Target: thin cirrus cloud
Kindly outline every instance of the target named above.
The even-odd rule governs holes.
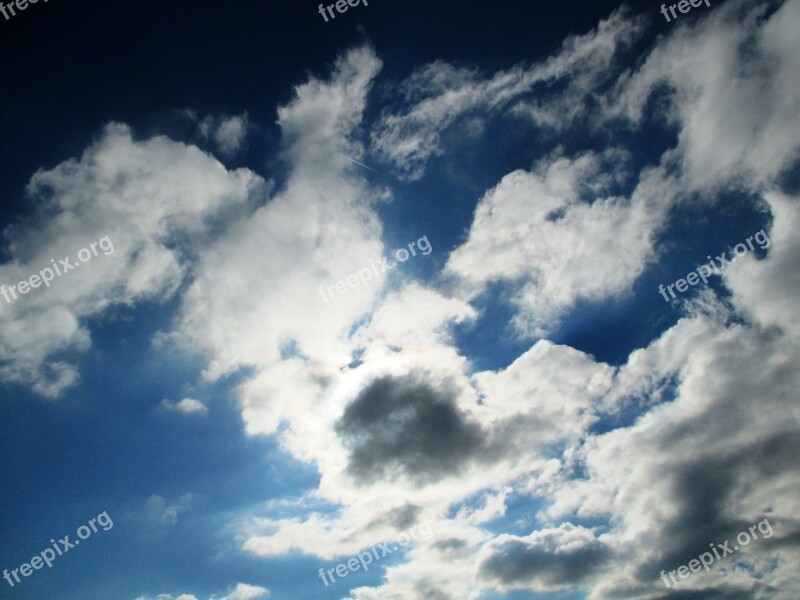
[[[644,31],[642,19],[628,17],[628,9],[619,9],[588,34],[568,37],[558,52],[545,61],[531,65],[520,65],[487,77],[470,68],[457,68],[443,61],[438,61],[417,69],[398,87],[405,108],[399,113],[386,112],[375,125],[371,133],[371,147],[379,157],[395,166],[401,176],[413,180],[421,178],[430,159],[445,152],[440,136],[443,131],[459,122],[470,123],[469,117],[485,120],[497,115],[513,114],[550,129],[563,130],[589,109],[587,99],[597,94],[597,89],[606,86],[619,66],[619,55],[625,53]],[[552,92],[548,88],[558,88],[557,83],[564,83],[562,91]]]

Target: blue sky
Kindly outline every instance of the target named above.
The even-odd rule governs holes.
[[[667,23],[654,3],[543,1],[362,2],[326,22],[310,2],[39,2],[0,22],[0,155],[0,482],[0,599],[185,600],[315,599],[560,600],[710,598],[795,599],[800,591],[797,461],[800,457],[798,269],[800,97],[800,0],[709,2]],[[755,541],[699,573],[678,570],[712,546],[750,530]],[[45,549],[67,549],[63,536],[81,542],[43,566]],[[707,284],[692,280],[709,261],[716,267]],[[368,569],[345,565],[372,552]]]

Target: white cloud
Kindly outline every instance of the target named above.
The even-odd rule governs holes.
[[[209,223],[245,206],[263,182],[247,170],[227,171],[219,162],[195,148],[160,137],[136,142],[127,126],[110,124],[80,159],[67,161],[50,170],[36,172],[27,188],[28,196],[40,205],[35,217],[16,224],[7,231],[11,261],[0,266],[0,281],[9,284],[25,279],[51,265],[50,259],[68,256],[75,262],[76,252],[107,235],[114,247],[114,253],[99,256],[54,280],[50,288],[40,287],[12,304],[0,301],[0,375],[4,380],[32,385],[37,393],[54,398],[79,379],[76,369],[67,361],[50,359],[52,355],[69,350],[85,351],[92,344],[84,322],[87,317],[103,314],[110,306],[149,300],[161,301],[173,295],[187,273],[187,252],[208,239]]]
[[[689,188],[707,189],[732,185],[751,190],[770,184],[798,155],[800,135],[800,115],[796,108],[800,102],[800,82],[795,74],[800,70],[800,39],[794,26],[800,18],[800,1],[788,0],[770,15],[770,3],[727,2],[716,6],[693,25],[683,24],[661,39],[637,69],[618,82],[618,98],[605,106],[613,114],[627,115],[636,125],[641,122],[645,107],[652,94],[666,85],[672,92],[667,116],[678,129],[680,165]]]
[[[379,507],[394,506],[390,500],[412,494],[423,515],[432,515],[438,542],[414,548],[404,564],[390,567],[381,585],[352,590],[352,599],[478,597],[482,591],[512,589],[556,590],[582,585],[594,598],[621,597],[652,598],[664,593],[658,573],[688,562],[713,543],[732,537],[768,514],[776,525],[776,536],[683,583],[684,591],[732,596],[793,598],[798,588],[795,514],[798,510],[796,465],[800,416],[794,402],[799,352],[795,295],[797,199],[771,191],[764,196],[774,217],[768,259],[743,258],[723,274],[723,282],[733,293],[730,306],[721,303],[710,288],[685,307],[688,315],[617,369],[597,362],[582,353],[542,341],[507,368],[459,380],[468,363],[454,349],[436,313],[426,322],[424,292],[410,288],[388,296],[357,333],[363,360],[339,385],[328,387],[325,415],[314,421],[325,455],[315,454],[311,443],[300,445],[304,459],[316,460],[323,477],[317,495],[342,503],[338,515],[277,520],[268,518],[248,523],[246,549],[266,557],[296,549],[325,558],[351,553],[386,534]],[[495,280],[523,283],[517,301],[521,323],[541,332],[580,298],[599,299],[624,293],[657,253],[651,242],[664,223],[669,210],[691,190],[721,185],[750,189],[769,182],[791,162],[795,146],[778,133],[781,124],[792,132],[794,116],[779,111],[760,118],[759,135],[778,137],[776,146],[745,159],[755,177],[743,187],[730,162],[723,168],[686,165],[686,160],[706,134],[705,149],[722,143],[722,153],[746,147],[748,138],[734,128],[687,133],[697,96],[675,95],[675,120],[683,132],[678,148],[663,154],[661,165],[641,173],[630,199],[612,197],[607,190],[628,173],[620,155],[551,156],[528,171],[509,174],[481,200],[468,241],[451,255],[448,270],[460,277],[468,301]],[[481,425],[481,449],[493,447],[484,440],[504,439],[506,452],[488,453],[484,462],[467,460],[457,475],[411,485],[395,474],[353,488],[347,476],[348,455],[328,429],[348,407],[365,404],[370,385],[381,373],[400,377],[422,363],[434,379],[457,381],[454,406]],[[393,160],[413,178],[436,149],[436,131],[447,124],[446,109],[458,112],[459,94],[440,91],[469,88],[473,74],[439,64],[411,81],[412,97],[442,96],[441,104],[418,102],[404,130],[398,121],[379,132],[399,144]],[[730,63],[727,56],[703,53],[703,47],[727,48],[740,27],[759,27],[762,41],[769,30],[781,72],[797,39],[779,11],[768,20],[735,22],[725,15],[698,22],[695,33],[676,27],[656,49],[687,38],[686,57],[697,43],[706,63],[690,74],[694,82]],[[495,535],[480,529],[485,520],[504,513],[508,489],[546,503],[529,536]],[[400,444],[406,438],[389,434],[374,445],[394,444],[405,470],[417,457]],[[717,76],[705,78],[703,94],[735,96]],[[578,524],[582,519],[608,520],[608,532],[600,535]],[[420,409],[386,384],[392,400],[402,400],[406,419]],[[756,88],[764,70],[756,60],[743,86]],[[792,88],[777,89],[778,80],[766,86],[768,97],[794,97]],[[601,418],[617,424],[608,434],[593,431]],[[483,500],[452,514],[459,501],[479,495]],[[321,537],[331,540],[325,549],[303,541]],[[453,317],[476,318],[453,303]],[[507,456],[525,457],[525,467],[504,462]],[[677,79],[687,74],[682,62],[673,70]],[[420,421],[410,419],[425,447]],[[621,90],[641,84],[622,79]],[[538,451],[561,448],[554,458]],[[751,320],[742,324],[732,317],[744,314]],[[388,417],[400,421],[400,413],[390,409]],[[519,561],[497,560],[505,552]],[[436,395],[430,395],[433,405],[445,406]]]
[[[219,600],[252,600],[258,598],[263,598],[269,596],[269,591],[265,588],[258,586],[241,583],[237,583],[233,591],[223,597],[219,598]]]
[[[237,583],[231,592],[223,596],[212,595],[208,600],[254,600],[260,598],[265,598],[269,596],[269,590],[263,587],[242,583]],[[154,597],[144,596],[140,596],[135,600],[199,600],[195,595],[183,594],[177,597],[169,594],[160,594]]]
[[[176,597],[170,594],[160,594],[154,597],[146,596],[140,596],[135,599],[137,600],[198,600],[195,595],[182,594]]]
[[[65,347],[86,348],[90,342],[79,321],[110,303],[169,297],[188,271],[184,255],[167,241],[188,232],[203,238],[172,338],[205,351],[210,380],[248,368],[237,394],[248,434],[278,435],[283,447],[319,470],[320,486],[296,501],[293,516],[275,513],[273,504],[241,520],[239,540],[244,550],[267,559],[298,551],[327,561],[396,537],[401,521],[431,522],[436,535],[410,548],[402,562],[388,567],[380,583],[351,591],[354,599],[476,598],[488,591],[510,589],[555,590],[579,583],[594,597],[651,598],[663,593],[657,572],[683,563],[768,513],[776,536],[684,583],[687,592],[796,598],[798,483],[796,471],[800,418],[796,398],[800,341],[797,323],[798,199],[771,189],[763,196],[774,218],[767,259],[747,256],[721,276],[733,296],[723,304],[710,288],[685,307],[686,316],[615,368],[577,350],[542,339],[504,368],[476,373],[453,339],[452,325],[482,318],[472,302],[495,280],[513,286],[519,328],[542,334],[581,299],[600,300],[625,294],[659,250],[652,245],[669,211],[690,189],[738,184],[732,166],[743,163],[763,186],[791,161],[795,117],[781,103],[795,88],[762,72],[765,49],[774,53],[777,72],[786,75],[797,36],[784,24],[799,4],[793,0],[766,21],[729,19],[742,2],[715,7],[719,15],[670,29],[651,56],[605,100],[638,127],[637,112],[658,81],[669,76],[678,90],[669,116],[680,127],[679,147],[664,154],[660,165],[640,172],[629,198],[611,192],[633,169],[624,149],[567,156],[559,150],[527,170],[507,174],[481,199],[467,241],[450,255],[445,274],[457,276],[455,291],[409,282],[390,289],[381,282],[350,290],[346,302],[323,303],[316,290],[351,275],[354,266],[383,255],[382,226],[374,205],[383,192],[370,187],[346,156],[361,156],[358,134],[366,99],[381,63],[369,47],[350,51],[336,62],[330,78],[311,77],[278,112],[288,173],[285,186],[250,214],[228,214],[227,229],[212,239],[204,225],[232,205],[247,206],[259,179],[247,172],[230,172],[198,150],[159,138],[138,143],[116,125],[84,158],[33,179],[57,181],[59,205],[69,215],[45,231],[74,233],[86,215],[111,228],[133,201],[132,227],[109,230],[127,267],[126,277],[107,271],[89,286],[68,290],[75,300],[41,308],[52,322],[9,321],[9,341],[28,331],[46,340],[16,355],[5,376],[59,389],[76,375],[68,364],[55,363],[50,381],[38,375],[46,357]],[[428,158],[440,150],[436,132],[452,123],[449,113],[529,112],[535,126],[567,127],[556,106],[563,98],[527,102],[531,84],[564,80],[569,97],[599,93],[613,72],[614,52],[641,29],[620,12],[591,34],[571,40],[551,61],[487,78],[438,63],[415,74],[406,86],[414,104],[408,116],[385,116],[372,142],[411,177],[419,176]],[[776,111],[742,127],[695,122],[711,98],[727,98],[732,64],[727,54],[748,28],[757,28],[753,70],[736,75],[747,97],[764,77],[779,103]],[[528,534],[495,533],[512,496],[523,496],[543,507],[525,523]],[[174,523],[193,501],[152,496],[145,511],[157,522]],[[182,166],[187,181],[202,173],[211,178],[196,190],[173,180],[161,163]],[[665,47],[688,61],[694,47],[704,62],[679,63],[667,74]],[[261,597],[267,590],[239,583],[226,599]],[[36,243],[11,247],[17,257],[46,256]],[[94,184],[111,210],[79,193]],[[755,156],[741,154],[752,132],[757,132]],[[607,524],[603,534],[580,523],[586,518]],[[731,114],[757,109],[729,99]],[[156,189],[169,209],[143,198]],[[708,162],[718,146],[724,171]],[[579,582],[568,577],[574,566],[581,567]],[[615,427],[602,434],[605,419]]]
[[[177,412],[189,415],[207,416],[208,412],[207,406],[198,400],[189,398],[185,398],[176,403],[166,399],[162,400],[160,407],[164,410],[171,412]]]
[[[442,61],[437,61],[415,71],[402,85],[403,106],[411,106],[401,114],[385,113],[372,131],[372,148],[383,160],[393,163],[404,177],[412,180],[421,177],[430,158],[442,154],[441,132],[464,117],[465,131],[480,130],[480,122],[496,114],[508,113],[526,117],[538,125],[562,130],[566,128],[587,111],[587,99],[596,94],[596,88],[605,83],[614,72],[619,52],[628,48],[643,32],[642,21],[627,18],[627,10],[618,10],[586,35],[568,37],[553,57],[532,66],[519,65],[486,78],[476,70],[454,67]],[[563,82],[563,90],[545,98],[540,88],[557,87]],[[538,92],[530,99],[535,88]]]
[[[736,304],[740,309],[765,327],[773,326],[789,330],[796,335],[800,332],[800,316],[796,299],[800,296],[800,275],[795,262],[800,254],[800,241],[796,233],[800,230],[800,211],[798,207],[798,199],[778,192],[771,192],[764,195],[774,219],[773,226],[769,232],[770,244],[766,260],[758,261],[751,255],[737,259],[731,271],[725,273],[725,282],[733,292]]]
[[[668,204],[662,200],[669,185],[657,171],[645,173],[640,184],[629,199],[609,195],[607,189],[627,171],[625,153],[609,151],[600,156],[590,152],[575,159],[560,158],[543,160],[532,172],[516,171],[508,175],[479,201],[467,241],[451,254],[446,270],[459,278],[468,298],[478,295],[492,282],[502,281],[512,285],[514,302],[520,307],[515,323],[526,334],[542,336],[580,299],[597,301],[626,293],[655,254],[652,242],[655,231],[663,222]],[[609,248],[619,248],[621,252],[608,252]]]
[[[266,559],[298,551],[329,561],[396,536],[395,520],[409,512],[432,523],[436,537],[409,550],[404,563],[387,568],[384,583],[351,591],[352,599],[439,597],[477,598],[481,591],[511,589],[563,590],[579,582],[564,575],[581,566],[580,583],[598,597],[624,593],[643,598],[659,593],[658,570],[687,561],[695,543],[708,544],[763,511],[768,496],[777,522],[786,525],[795,505],[790,493],[795,481],[784,468],[774,482],[765,476],[757,479],[767,492],[748,490],[737,472],[758,469],[758,459],[741,458],[768,451],[768,432],[788,435],[797,430],[796,414],[778,406],[796,381],[785,370],[797,352],[794,339],[728,323],[729,314],[711,294],[687,307],[692,313],[617,370],[583,353],[542,340],[507,368],[469,375],[469,361],[455,349],[449,326],[479,317],[468,303],[494,280],[517,285],[518,324],[530,331],[545,331],[581,298],[596,300],[626,293],[657,252],[652,241],[687,184],[671,172],[675,152],[665,154],[662,165],[641,172],[630,198],[615,197],[609,190],[631,175],[624,150],[567,157],[556,153],[530,170],[510,173],[481,200],[468,241],[452,253],[446,270],[460,279],[459,299],[411,282],[388,294],[372,295],[347,312],[326,313],[321,325],[305,295],[291,292],[292,306],[282,305],[273,290],[257,287],[249,304],[238,307],[245,285],[207,312],[209,327],[247,325],[214,343],[210,376],[247,364],[257,369],[238,391],[249,432],[274,433],[285,422],[281,442],[296,458],[314,463],[322,476],[318,489],[304,498],[330,501],[339,509],[332,515],[311,511],[287,519],[269,513],[242,522],[243,549]],[[315,192],[328,138],[317,144],[309,132],[286,121],[294,179],[275,205],[290,201],[294,184]],[[775,225],[775,259],[742,261],[723,276],[735,294],[751,294],[750,309],[758,312],[757,290],[745,291],[752,282],[771,286],[770,264],[789,264],[791,257],[780,258],[792,227]],[[495,535],[482,526],[504,515],[510,494],[525,495],[546,505],[529,523],[529,535]],[[691,523],[695,511],[710,500],[695,480],[710,480],[713,472],[731,474],[730,482],[720,482],[720,514],[705,530]],[[765,564],[759,552],[739,557],[770,582],[790,581],[790,555],[763,548],[778,566]],[[315,92],[340,94],[337,86],[316,81],[301,92],[290,110],[313,115],[321,101]],[[601,419],[620,419],[633,404],[643,413],[633,424],[602,435],[592,432]],[[430,407],[445,415],[437,446],[429,445],[425,418]],[[582,518],[609,519],[610,530],[602,536],[576,523]],[[713,581],[724,590],[746,585],[742,570],[729,566],[729,582]],[[770,418],[745,400],[769,389]],[[287,292],[284,276],[256,260],[257,268]],[[462,448],[461,435],[476,447],[456,460],[442,448]],[[790,200],[773,197],[776,218],[786,222]],[[784,312],[771,320],[778,325],[790,309],[778,291],[768,297]],[[295,340],[300,356],[280,357],[281,341]],[[372,414],[369,406],[382,406],[378,389],[400,405]],[[790,465],[791,447],[777,440],[780,459]],[[313,339],[292,323],[301,313],[303,325],[316,327]],[[518,553],[517,566],[496,559],[506,551]],[[361,437],[348,438],[348,422],[362,425]],[[386,468],[362,450],[386,453]],[[413,438],[419,448],[435,448],[424,459],[409,442]],[[263,323],[258,340],[248,339],[254,323]],[[268,232],[273,215],[253,226]],[[213,271],[234,274],[227,260]],[[235,235],[237,244],[251,235],[245,227]],[[271,246],[272,260],[280,263],[281,249]],[[199,287],[189,306],[202,304]],[[412,508],[397,498],[414,498]],[[236,257],[236,250],[213,256]],[[313,153],[294,152],[295,144]],[[326,174],[335,183],[342,173]],[[654,547],[669,553],[656,557]]]
[[[240,115],[230,116],[217,116],[209,115],[199,123],[200,132],[206,139],[213,140],[222,158],[232,158],[243,150],[250,127],[249,115],[245,112]]]
[[[342,155],[358,154],[350,138],[365,103],[366,90],[381,64],[370,50],[355,50],[339,60],[330,84],[314,80],[297,88],[297,98],[279,110],[279,123],[284,133],[284,154],[291,168],[286,188],[246,219],[231,226],[224,236],[201,252],[196,278],[185,296],[179,329],[184,338],[208,350],[213,357],[207,373],[212,378],[245,366],[265,367],[279,364],[285,343],[293,341],[305,357],[338,368],[350,361],[349,351],[342,338],[350,324],[364,313],[380,289],[380,284],[350,289],[346,302],[323,303],[318,287],[344,279],[368,258],[382,256],[381,226],[371,205],[376,197],[358,176],[355,166]]]

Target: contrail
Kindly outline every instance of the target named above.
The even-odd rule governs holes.
[[[362,167],[381,175],[385,175],[384,174],[358,161],[346,155],[342,154],[340,154],[352,162]]]

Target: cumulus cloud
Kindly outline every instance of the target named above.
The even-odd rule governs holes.
[[[476,296],[494,282],[507,282],[515,290],[513,299],[520,309],[514,322],[524,334],[540,336],[548,332],[578,300],[601,300],[628,292],[654,254],[653,240],[655,231],[665,218],[667,203],[656,201],[657,182],[663,183],[661,194],[668,185],[657,172],[646,172],[630,199],[610,195],[607,189],[627,172],[626,153],[612,150],[600,155],[588,153],[574,159],[563,157],[541,161],[532,172],[516,171],[508,175],[479,201],[467,240],[451,254],[445,270],[459,279],[468,298]],[[614,245],[626,250],[622,253],[607,252]]]
[[[384,377],[369,384],[347,408],[336,426],[337,432],[351,449],[348,467],[349,472],[360,480],[374,481],[400,473],[414,479],[426,479],[440,477],[442,473],[457,474],[465,462],[484,451],[485,437],[479,426],[460,411],[453,397],[457,390],[445,388],[437,389],[417,376],[399,379]]]
[[[509,589],[524,587],[542,590],[556,590],[572,587],[583,582],[595,574],[608,563],[612,553],[611,549],[597,539],[593,532],[584,528],[566,524],[556,529],[548,529],[537,531],[524,538],[504,535],[499,536],[483,549],[487,555],[480,567],[482,573],[487,579],[497,581],[500,588]]]
[[[754,191],[769,184],[799,157],[800,117],[796,108],[800,99],[800,84],[794,75],[800,67],[800,40],[793,25],[800,17],[800,2],[790,0],[785,2],[727,2],[716,7],[693,25],[684,23],[658,42],[639,67],[619,79],[616,92],[605,99],[607,116],[624,116],[635,125],[642,123],[649,100],[669,89],[663,116],[678,129],[679,164],[687,187],[707,190],[732,186]]]
[[[246,205],[264,182],[248,170],[227,171],[218,161],[197,149],[159,136],[138,142],[127,125],[109,124],[79,159],[68,160],[49,170],[36,172],[28,185],[27,194],[38,210],[30,217],[15,224],[4,232],[12,260],[0,266],[0,281],[14,284],[51,265],[51,259],[75,258],[77,251],[108,235],[115,249],[111,255],[100,255],[57,278],[49,288],[40,287],[12,304],[0,302],[0,377],[6,380],[30,385],[43,396],[56,397],[79,379],[72,362],[51,357],[70,351],[85,351],[92,343],[84,320],[103,313],[113,305],[128,305],[145,300],[163,301],[174,294],[188,272],[187,254],[208,237],[212,220],[220,219]]]
[[[297,87],[295,100],[279,110],[279,123],[284,134],[284,156],[291,168],[286,187],[251,215],[230,227],[224,236],[201,252],[196,277],[184,299],[179,331],[184,338],[209,351],[213,358],[207,374],[213,378],[245,366],[279,368],[286,343],[291,341],[304,357],[337,368],[349,362],[348,351],[341,339],[349,324],[365,311],[380,286],[365,286],[350,290],[347,302],[327,303],[323,319],[319,286],[347,278],[355,264],[362,264],[365,256],[382,256],[381,227],[371,204],[377,198],[354,172],[355,166],[342,155],[358,154],[352,134],[365,103],[366,90],[381,65],[371,50],[359,49],[338,60],[331,81],[324,83],[316,79]]]
[[[725,280],[734,295],[736,304],[740,310],[767,327],[771,326],[789,330],[796,335],[800,333],[800,323],[797,319],[797,302],[792,301],[800,294],[800,274],[793,263],[800,254],[800,241],[796,234],[800,229],[800,215],[797,198],[777,191],[765,193],[764,198],[774,219],[770,233],[771,247],[767,261],[759,261],[750,255],[738,259],[734,269],[725,274]]]
[[[634,425],[590,438],[579,452],[579,460],[589,472],[586,480],[561,482],[549,516],[576,514],[591,516],[606,515],[618,524],[608,540],[632,558],[593,591],[596,598],[635,591],[640,595],[661,585],[655,578],[660,569],[673,569],[705,551],[710,543],[723,541],[768,516],[782,534],[793,538],[798,527],[792,515],[798,504],[791,490],[798,485],[790,466],[798,459],[800,414],[786,399],[797,384],[797,372],[787,366],[798,358],[797,339],[768,336],[758,329],[740,326],[729,328],[707,316],[698,315],[670,331],[652,346],[642,351],[664,366],[664,375],[678,380],[674,401],[659,404],[637,420]],[[684,591],[718,585],[743,591],[752,590],[753,579],[737,566],[744,561],[759,568],[759,579],[766,585],[779,581],[797,547],[780,556],[779,547],[766,543],[748,549],[749,556],[737,556],[737,561],[720,562],[710,574],[682,583]],[[694,342],[687,354],[675,354],[686,349],[680,337],[689,336]],[[758,561],[769,555],[773,561]]]
[[[353,600],[477,597],[506,590],[562,591],[576,586],[592,598],[668,596],[657,576],[768,516],[776,535],[684,582],[674,596],[794,599],[798,588],[798,403],[800,340],[797,326],[798,198],[778,186],[777,175],[793,164],[796,146],[796,33],[790,26],[800,2],[791,0],[768,10],[732,0],[690,23],[675,25],[629,73],[617,73],[616,56],[641,34],[643,23],[619,11],[587,35],[571,38],[552,59],[489,76],[437,62],[414,73],[403,86],[404,110],[383,113],[370,135],[373,148],[409,178],[419,177],[442,147],[438,134],[462,116],[487,119],[500,112],[527,117],[531,127],[568,131],[570,120],[587,118],[599,129],[622,119],[636,134],[646,121],[647,102],[665,81],[672,87],[666,110],[649,116],[677,129],[676,147],[665,150],[658,164],[639,169],[622,140],[605,151],[554,151],[525,170],[507,173],[481,198],[465,240],[451,252],[441,280],[350,289],[346,302],[323,303],[317,288],[345,278],[367,257],[383,256],[382,225],[375,206],[384,192],[369,185],[347,157],[360,157],[364,108],[382,63],[369,47],[341,55],[328,76],[310,76],[278,111],[286,184],[259,205],[250,202],[262,180],[247,171],[229,171],[199,150],[159,138],[138,143],[124,126],[111,126],[83,158],[34,177],[32,191],[51,186],[58,216],[45,227],[42,240],[84,240],[76,232],[112,234],[125,275],[111,264],[66,289],[58,304],[26,304],[35,316],[4,307],[5,379],[34,382],[53,396],[78,376],[69,363],[46,360],[63,348],[86,349],[91,342],[80,321],[110,304],[171,297],[187,275],[185,236],[201,238],[171,339],[206,353],[208,380],[240,373],[237,397],[248,434],[276,436],[284,449],[319,470],[320,484],[297,499],[242,518],[239,538],[245,551],[267,559],[298,552],[330,561],[390,538],[413,522],[431,522],[436,535],[410,547],[377,584],[351,590]],[[659,254],[655,241],[676,203],[692,199],[690,192],[721,187],[758,192],[769,215],[772,244],[763,260],[749,254],[724,271],[720,281],[731,294],[721,300],[710,287],[682,307],[681,319],[618,366],[606,365],[586,353],[542,338],[504,367],[478,371],[456,342],[453,326],[482,319],[478,299],[495,282],[511,291],[517,326],[526,334],[544,336],[581,300],[598,301],[626,294]],[[50,257],[50,242],[19,242],[6,271]],[[173,523],[190,503],[154,496],[149,502],[153,519]],[[509,509],[513,497],[538,507],[511,532]],[[174,182],[161,165],[203,178],[202,185]],[[239,584],[227,599],[258,597],[267,590]],[[777,110],[736,120],[774,96]],[[584,103],[562,117],[560,103],[574,97]],[[222,215],[227,226],[211,235],[206,222]],[[23,327],[36,334],[30,347],[16,340]],[[164,407],[185,412],[195,405],[187,399]],[[743,184],[735,167],[754,177]]]
[[[413,598],[421,589],[437,597],[477,598],[481,589],[554,591],[581,586],[592,598],[700,597],[793,598],[798,585],[797,475],[792,471],[800,444],[795,394],[800,343],[797,334],[796,276],[798,199],[776,189],[778,178],[797,158],[796,112],[783,109],[797,104],[796,81],[779,75],[796,61],[798,36],[787,26],[800,3],[792,1],[755,6],[730,1],[716,13],[670,30],[631,73],[598,72],[588,85],[602,110],[585,112],[598,128],[627,118],[632,128],[643,126],[647,98],[671,87],[665,111],[649,115],[677,128],[677,142],[654,167],[633,174],[624,149],[568,156],[560,150],[526,170],[508,174],[480,202],[466,242],[452,253],[446,269],[460,280],[459,296],[470,303],[494,281],[511,286],[522,331],[543,334],[580,299],[602,299],[625,293],[660,253],[654,243],[674,206],[699,190],[758,190],[773,220],[768,232],[773,242],[765,259],[745,256],[720,277],[732,296],[723,301],[709,288],[683,307],[686,316],[615,369],[581,353],[541,341],[508,368],[469,377],[482,402],[472,406],[463,387],[451,402],[481,426],[476,446],[483,449],[502,432],[507,449],[482,467],[487,502],[443,520],[437,542],[416,549],[407,563],[389,569],[384,584],[352,590],[351,597],[360,600],[384,597]],[[438,63],[417,72],[406,84],[407,111],[383,114],[372,144],[410,178],[419,176],[440,149],[438,132],[469,111],[491,115],[494,109],[469,103],[469,92],[494,79]],[[425,432],[404,427],[420,415],[412,399],[396,395],[393,379],[372,378],[344,404],[339,429],[348,424],[348,470],[358,449],[393,447],[390,460],[355,462],[369,471],[397,459],[397,470],[416,463],[403,452],[405,437]],[[679,590],[666,590],[657,574],[687,563],[714,543],[729,539],[767,516],[775,526],[775,536],[684,582]],[[505,511],[506,485],[543,503],[529,535],[489,534],[479,525]],[[435,488],[455,502],[476,493],[465,458],[459,480]],[[377,321],[363,328],[365,367],[386,350],[374,351],[383,333]],[[525,471],[497,468],[512,453],[531,458]],[[396,361],[406,361],[411,345],[397,328]],[[532,121],[541,127],[555,106],[540,100]],[[633,175],[634,187],[627,198],[611,192]],[[588,519],[605,523],[602,536],[580,524]],[[445,401],[425,387],[427,407],[438,407]],[[385,482],[374,481],[365,493],[378,495]],[[459,362],[434,362],[448,374]],[[418,498],[434,484],[423,479]],[[386,409],[368,419],[370,405]],[[403,398],[392,405],[382,403],[385,398]],[[556,459],[537,462],[555,450]]]
[[[185,398],[176,403],[167,399],[162,400],[159,406],[164,411],[181,413],[188,415],[207,416],[208,412],[207,406],[198,400],[190,398]]]

